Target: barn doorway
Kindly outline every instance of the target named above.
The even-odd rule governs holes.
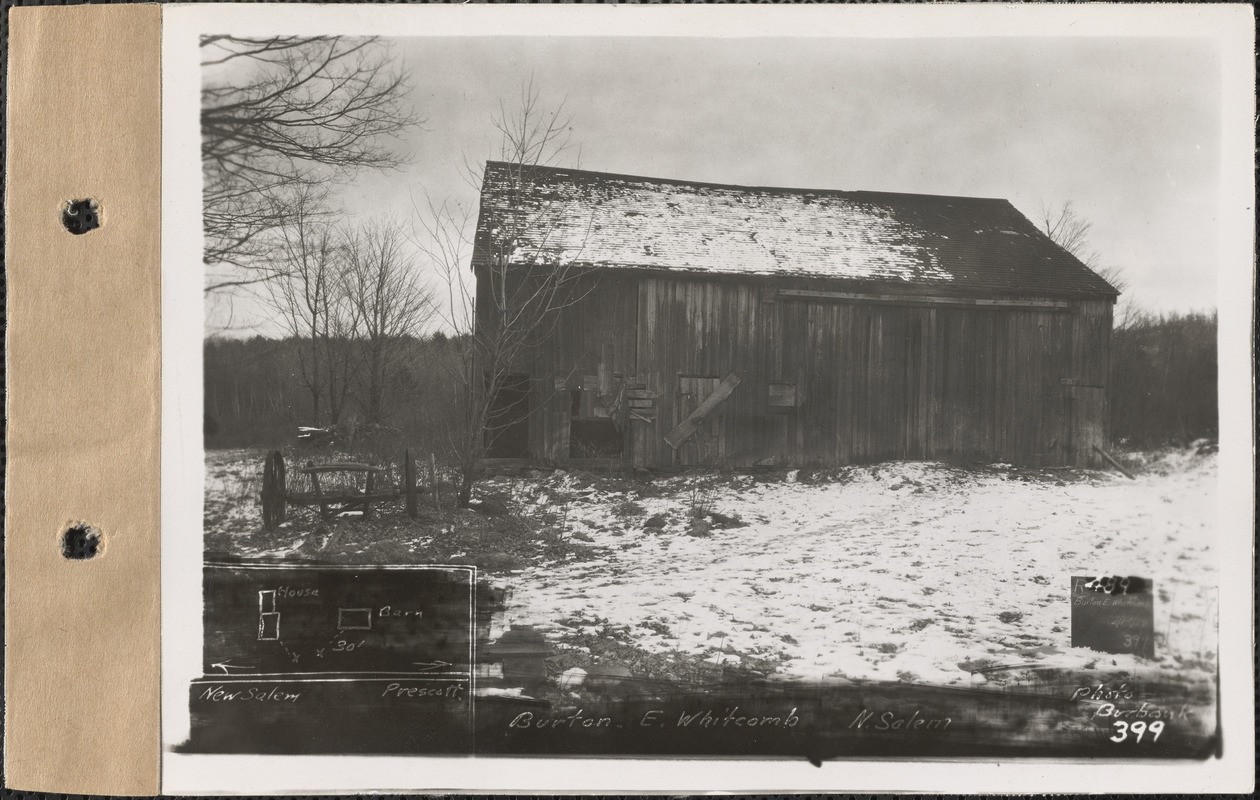
[[[503,378],[498,391],[492,399],[488,410],[485,434],[486,435],[486,458],[529,458],[529,376],[524,374],[509,374]],[[487,374],[488,385],[491,380]]]
[[[625,435],[614,421],[597,392],[587,389],[574,389],[570,394],[569,456],[574,459],[619,458],[625,454]]]

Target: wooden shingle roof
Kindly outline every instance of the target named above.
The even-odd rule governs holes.
[[[513,263],[570,264],[583,267],[809,278],[872,286],[994,296],[1115,297],[1116,289],[1045,235],[1006,200],[859,191],[828,191],[718,185],[554,168],[525,168],[501,162],[488,162],[485,171],[473,263],[496,251]]]

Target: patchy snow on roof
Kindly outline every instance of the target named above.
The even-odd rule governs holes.
[[[1081,296],[1114,296],[1117,292],[1099,276],[1051,241],[1006,200],[851,191],[821,191],[713,185],[553,168],[528,168],[488,161],[483,184],[475,260],[501,252],[510,264],[558,265],[811,278],[984,292]]]

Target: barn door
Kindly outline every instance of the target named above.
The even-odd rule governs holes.
[[[1098,460],[1094,447],[1105,448],[1105,429],[1106,407],[1105,388],[1100,386],[1070,385],[1066,387],[1068,394],[1072,466],[1093,466]]]
[[[699,426],[694,434],[677,448],[678,463],[684,466],[712,465],[718,461],[720,444],[720,414],[710,414]],[[720,378],[679,375],[678,396],[675,404],[674,427],[682,423],[716,390],[721,382]]]

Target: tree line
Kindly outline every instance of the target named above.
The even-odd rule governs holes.
[[[309,358],[310,340],[295,337],[280,339],[258,336],[247,339],[212,337],[204,341],[205,442],[207,447],[279,447],[293,443],[299,427],[313,425],[319,408],[324,424],[348,436],[347,422],[352,416],[363,421],[353,433],[369,450],[377,443],[384,449],[402,442],[431,451],[447,464],[454,454],[453,435],[462,414],[458,388],[451,377],[452,363],[460,360],[460,343],[441,334],[398,337],[389,342],[392,356],[386,378],[375,386],[367,369],[351,370],[345,380],[339,419],[330,419],[322,396],[318,406],[302,375],[302,359]],[[329,344],[343,349],[349,363],[368,363],[370,344],[363,340],[343,340]],[[369,419],[366,409],[376,403],[378,414]]]
[[[1108,391],[1110,438],[1119,446],[1135,448],[1147,448],[1170,444],[1188,444],[1199,438],[1217,439],[1218,433],[1217,312],[1158,315],[1131,311],[1113,333]]]

